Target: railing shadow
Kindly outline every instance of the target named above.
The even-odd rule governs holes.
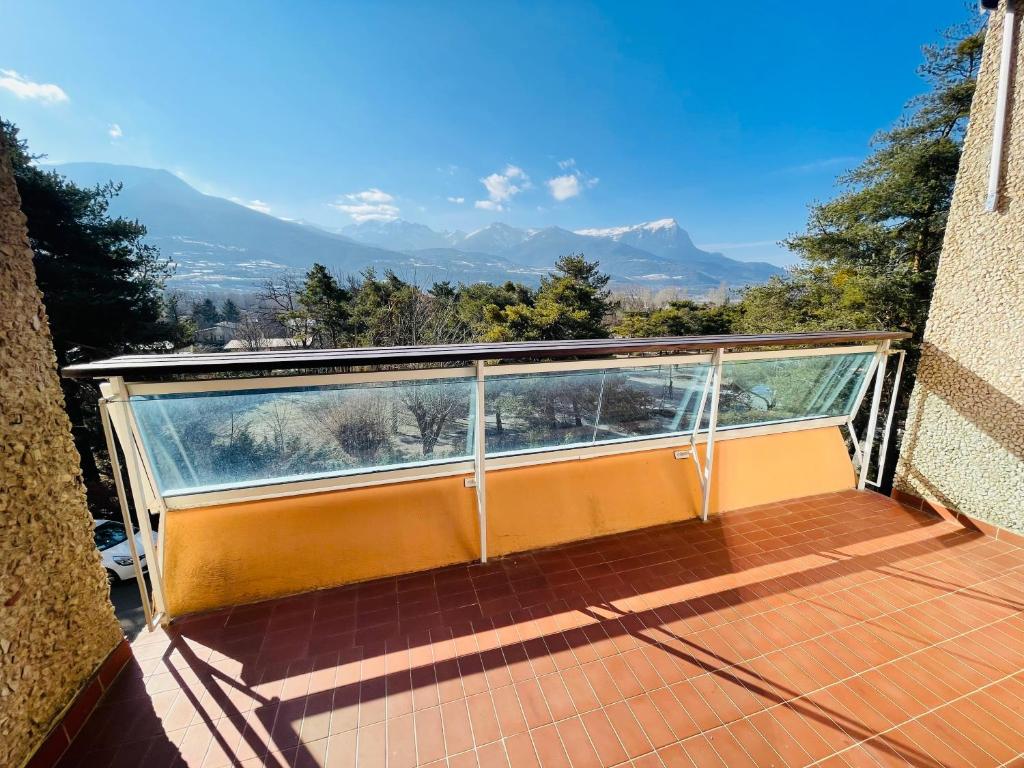
[[[356,728],[363,707],[381,717],[416,711],[418,690],[436,691],[436,705],[447,695],[468,696],[467,680],[476,680],[487,691],[492,675],[531,678],[592,655],[598,647],[617,652],[635,642],[667,655],[690,676],[708,674],[727,685],[742,687],[766,706],[780,705],[855,742],[875,737],[912,766],[936,765],[927,754],[883,736],[842,711],[812,700],[785,680],[765,678],[731,647],[729,655],[705,644],[706,632],[731,610],[744,617],[785,607],[802,588],[858,575],[883,574],[943,593],[961,589],[955,583],[896,565],[942,551],[953,557],[957,547],[981,540],[966,530],[933,529],[938,521],[876,497],[844,495],[821,504],[822,513],[797,515],[744,513],[729,522],[685,523],[479,564],[351,586],[189,619],[170,627],[159,657],[146,660],[125,681],[122,701],[153,700],[128,733],[129,740],[163,732],[185,762],[205,733],[207,765],[241,765],[246,758],[265,756],[266,765],[320,764],[310,733],[300,733],[300,724],[321,722],[325,713],[346,713]],[[971,588],[968,596],[993,610],[1020,611],[1024,606],[1009,597]],[[180,714],[161,711],[160,686],[179,693],[175,706],[191,714],[179,734]],[[782,548],[761,545],[784,536],[793,541]],[[875,512],[860,523],[849,515],[871,510]],[[910,539],[894,546],[884,540],[891,535]]]
[[[906,425],[900,461],[900,470],[933,498],[949,509],[959,509],[958,501],[938,486],[938,481],[920,470],[915,462],[924,427],[924,401],[931,397],[938,398],[951,407],[966,421],[1020,461],[1024,461],[1024,454],[1017,425],[1024,423],[1024,405],[999,390],[935,345],[925,341],[917,371],[915,397],[919,400],[914,420]]]

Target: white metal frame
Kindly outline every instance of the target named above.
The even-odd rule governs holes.
[[[122,466],[117,453],[115,440],[113,436],[107,398],[99,400],[99,413],[112,470],[124,527],[127,534],[127,540],[146,621],[147,628],[154,629],[153,612],[145,582],[138,551],[122,476]],[[147,554],[147,564],[149,559]]]
[[[273,390],[322,386],[391,383],[461,378],[475,380],[478,388],[483,378],[521,375],[542,372],[551,374],[608,369],[661,367],[667,365],[705,365],[718,359],[720,369],[709,368],[699,414],[701,421],[716,379],[721,379],[721,364],[728,362],[824,356],[877,352],[878,344],[821,348],[724,353],[724,347],[711,354],[675,355],[519,364],[487,365],[481,360],[472,367],[396,370],[301,376],[267,376],[238,379],[211,379],[171,382],[124,382],[118,378],[111,380],[127,398],[137,396]],[[370,468],[300,478],[190,492],[159,494],[147,451],[139,450],[140,457],[156,508],[186,508],[259,498],[272,498],[296,494],[466,474],[467,470],[483,463],[475,459],[440,461],[390,468]],[[534,465],[544,459],[555,462],[563,460],[568,448],[578,454],[596,450],[595,456],[629,451],[628,445],[636,445],[638,450],[649,450],[660,444],[679,446],[677,435],[659,437],[633,437],[604,441],[598,446],[571,446],[517,452],[509,457],[502,455],[489,457],[487,463]],[[874,371],[875,357],[856,400],[858,408]],[[135,442],[142,446],[133,412],[129,423]],[[800,419],[780,424],[786,432],[797,429],[797,424],[813,420]],[[690,434],[691,449],[697,444],[699,429]],[[846,424],[853,416],[839,420]]]
[[[874,389],[863,444],[860,451],[861,461],[858,476],[858,490],[864,490],[867,481],[870,462],[873,448],[878,415],[881,398],[890,343],[889,341],[883,341],[876,352],[875,361]],[[853,413],[857,412],[856,408]]]
[[[130,396],[189,394],[251,390],[258,391],[338,385],[353,385],[404,382],[458,378],[474,378],[476,367],[469,367],[370,371],[316,375],[280,376],[267,376],[225,379],[225,378],[161,382],[133,382],[126,385]]]
[[[103,410],[124,453],[131,493],[136,500],[153,589],[153,607],[147,610],[148,622],[167,616],[164,588],[163,540],[166,510],[195,508],[233,502],[277,498],[328,491],[444,477],[466,476],[466,485],[475,488],[480,534],[480,559],[487,560],[487,516],[486,475],[488,471],[668,448],[690,447],[688,452],[677,452],[678,457],[692,456],[701,488],[701,519],[709,520],[716,441],[842,425],[853,431],[853,416],[858,412],[872,380],[876,381],[868,432],[863,443],[854,436],[854,461],[859,471],[858,487],[865,487],[889,342],[872,345],[728,353],[722,347],[709,354],[621,357],[609,359],[490,365],[481,360],[469,367],[368,371],[319,375],[281,376],[165,382],[125,382],[116,376],[101,387],[104,395]],[[454,379],[472,379],[475,384],[473,422],[473,457],[372,470],[362,469],[283,482],[278,478],[268,483],[168,495],[161,494],[129,400],[134,396],[277,390],[323,386],[393,383]],[[558,373],[663,367],[668,365],[709,366],[693,431],[652,437],[630,437],[586,444],[486,456],[485,380],[489,378],[542,373]],[[869,353],[875,353],[849,415],[793,420],[741,427],[717,427],[723,367],[726,362]],[[154,550],[149,519],[150,510],[160,514],[159,539]],[[118,487],[123,513],[127,512],[126,488]],[[706,444],[703,461],[698,456],[697,445]],[[700,428],[706,411],[709,415],[707,428]],[[892,405],[886,423],[891,424]]]
[[[785,359],[808,357],[823,357],[827,356],[872,353],[877,352],[878,344],[867,345],[847,346],[823,348],[789,349],[778,350],[734,352],[724,353],[725,360],[729,362],[752,360]]]
[[[134,428],[134,419],[125,391],[123,380],[114,376],[109,382],[101,384],[101,393],[106,403],[110,424],[124,454],[129,483],[136,510],[153,591],[150,627],[156,620],[162,623],[167,620],[165,591],[163,582],[162,539],[164,528],[166,506],[155,490],[155,476],[147,463],[141,445]],[[159,542],[154,547],[150,515],[154,509],[160,514]],[[124,493],[123,485],[117,483],[120,503],[127,506],[127,499],[120,496]],[[139,581],[140,590],[145,591],[145,581]]]
[[[692,355],[668,355],[657,357],[619,357],[608,359],[588,359],[573,361],[556,361],[537,363],[512,363],[487,366],[487,378],[507,376],[521,376],[541,373],[554,374],[621,369],[656,368],[671,365],[698,365],[708,363],[713,355],[707,354],[694,354]]]
[[[709,511],[712,471],[714,455],[714,443],[717,421],[722,365],[723,349],[717,349],[713,354],[696,414],[693,431],[690,436],[690,449],[689,453],[695,468],[701,490],[701,520],[707,523]],[[709,397],[711,402],[708,427],[705,431],[705,457],[702,465],[697,448],[697,439]]]
[[[890,389],[890,399],[880,448],[877,472],[875,480],[866,479],[866,484],[877,488],[881,486],[883,478],[892,426],[906,354],[904,350],[891,351],[887,354],[897,356],[898,360],[893,382]]]
[[[306,494],[457,476],[465,477],[467,487],[476,487],[476,466],[475,459],[342,476],[332,475],[315,480],[267,484],[168,496],[164,499],[169,510],[200,508],[219,504],[280,498]],[[485,468],[487,472],[655,450],[692,447],[690,432],[666,437],[628,438],[591,445],[583,444],[487,456]],[[717,427],[715,442],[766,435],[845,425],[848,417],[844,416],[790,420],[746,427]],[[695,441],[698,445],[706,442],[706,434],[698,434]]]
[[[479,524],[480,546],[480,562],[487,562],[487,518],[486,495],[486,419],[485,396],[485,366],[483,360],[477,360],[476,365],[476,384],[474,402],[474,427],[475,431],[474,452],[474,476]]]
[[[1003,23],[998,85],[997,89],[987,193],[985,203],[985,212],[995,212],[998,207],[998,196],[1004,147],[1006,119],[1008,110],[1015,31],[1015,0],[1006,0]]]

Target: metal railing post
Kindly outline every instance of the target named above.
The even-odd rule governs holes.
[[[701,424],[715,373],[715,359],[713,355],[708,369],[695,417],[693,428],[690,433],[689,443],[690,447],[689,455],[693,462],[702,491],[702,499],[705,480],[705,475],[702,463],[697,451],[697,436],[701,428]]]
[[[150,523],[150,509],[145,488],[146,481],[140,455],[141,447],[136,443],[130,420],[130,406],[122,379],[115,377],[110,380],[110,391],[115,397],[108,397],[108,402],[118,405],[120,413],[112,412],[111,423],[123,449],[128,472],[129,484],[137,513],[140,529],[143,534],[143,548],[146,554],[148,568],[153,588],[154,614],[162,614],[166,618],[166,598],[164,590],[161,553],[154,547],[152,529]]]
[[[876,357],[877,362],[875,374],[874,386],[868,423],[865,431],[863,448],[861,452],[861,464],[859,469],[858,490],[864,490],[866,484],[873,447],[884,380],[889,347],[889,341],[884,341],[879,347]]]
[[[714,446],[718,415],[724,350],[718,347],[715,352],[712,360],[713,374],[709,420],[705,452],[703,492],[702,501],[702,522],[708,522],[714,460]]]
[[[883,437],[880,449],[877,475],[875,481],[866,481],[875,487],[881,487],[887,456],[888,447],[898,395],[906,354],[905,350],[899,350],[894,353],[899,357],[890,394],[890,400],[883,432]]]
[[[474,425],[475,429],[474,455],[475,475],[475,485],[480,535],[480,556],[481,562],[487,562],[487,529],[485,457],[486,453],[485,430],[485,382],[484,361],[478,360],[476,364],[476,388]]]
[[[99,411],[113,476],[124,526],[128,536],[127,540],[132,560],[145,617],[147,628],[153,629],[153,613],[145,582],[135,538],[125,489],[122,474],[122,466],[117,454],[116,444],[112,432],[109,412],[106,398],[101,398],[99,402]]]

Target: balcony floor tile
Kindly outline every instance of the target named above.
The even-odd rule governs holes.
[[[705,524],[693,520],[494,560],[385,579],[191,617],[136,639],[132,661],[72,744],[61,766],[165,765],[372,766],[483,766],[757,766],[1024,765],[1024,549],[870,493],[844,492],[727,513]]]

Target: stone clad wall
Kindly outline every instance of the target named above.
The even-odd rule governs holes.
[[[1004,147],[1002,183],[998,212],[984,212],[988,178],[1003,23],[1001,10],[990,19],[982,66],[952,204],[916,383],[912,396],[896,479],[896,488],[980,520],[1017,531],[1024,531],[1024,73],[1023,8],[1018,2],[1015,61],[1010,89],[1011,102]]]
[[[35,275],[20,201],[5,150],[0,140],[0,766],[17,768],[34,753],[68,704],[123,638],[109,601],[106,580],[92,536],[92,524],[79,474],[79,463],[63,401],[49,329]]]

